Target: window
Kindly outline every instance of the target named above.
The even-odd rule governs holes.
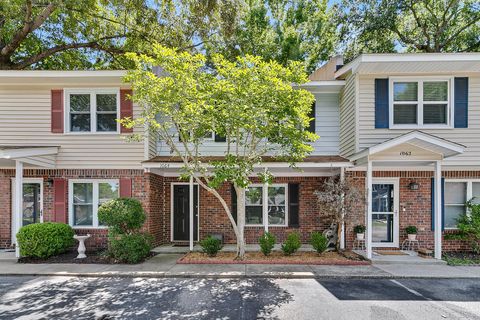
[[[472,198],[474,203],[480,203],[480,181],[456,180],[447,180],[445,183],[445,216],[444,225],[446,229],[456,228],[457,220],[462,214],[466,212],[466,207],[465,203]]]
[[[438,80],[440,79],[423,79],[419,80],[401,79],[391,79],[390,81],[392,90],[390,100],[390,127],[396,128],[437,127],[449,127],[451,122],[450,117],[450,79]]]
[[[73,227],[97,227],[101,226],[98,221],[98,209],[102,203],[103,203],[116,198],[119,196],[119,184],[118,180],[100,180],[96,181],[80,180],[70,180],[69,193],[69,211],[70,215],[69,219],[70,223]]]
[[[287,226],[287,185],[273,184],[275,185],[269,185],[266,193],[263,185],[251,185],[246,191],[245,209],[246,213],[246,225],[265,225],[264,221],[268,218],[268,224],[272,226]]]
[[[120,118],[118,113],[119,107],[119,91],[116,89],[83,89],[75,90],[65,90],[66,104],[66,127],[68,132],[79,133],[85,132],[106,133],[118,132],[119,127],[116,119]]]

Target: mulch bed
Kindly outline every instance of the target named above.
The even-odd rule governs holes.
[[[83,259],[76,259],[78,253],[75,249],[75,251],[69,251],[59,255],[50,257],[46,259],[37,258],[31,257],[22,257],[18,259],[18,263],[43,264],[55,264],[59,263],[72,264],[126,264],[123,262],[121,262],[109,256],[106,251],[91,251],[86,253],[87,257]],[[146,259],[146,260],[153,256],[154,256],[158,253],[151,252],[149,256]]]
[[[326,252],[320,255],[315,252],[298,252],[290,256],[285,256],[280,252],[272,252],[269,256],[265,256],[260,252],[247,252],[244,260],[235,260],[236,253],[232,252],[220,252],[214,257],[209,257],[207,254],[199,252],[194,252],[188,253],[177,261],[178,264],[287,264],[310,265],[368,265],[372,263],[361,256],[351,251],[343,251],[341,252]]]

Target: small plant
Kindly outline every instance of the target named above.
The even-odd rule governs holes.
[[[281,248],[284,254],[288,256],[293,254],[294,253],[301,247],[301,243],[299,234],[295,232],[293,232],[288,235],[286,240],[282,244]]]
[[[219,251],[221,250],[222,246],[221,241],[209,235],[209,236],[204,239],[200,241],[200,245],[202,248],[203,252],[207,254],[208,256],[212,257],[216,256]]]
[[[475,254],[480,255],[480,204],[473,203],[474,197],[466,203],[468,214],[462,214],[457,221],[458,234],[453,234],[449,236],[449,238],[465,240],[469,242],[472,250]]]
[[[417,227],[415,226],[407,226],[405,229],[406,233],[409,234],[417,234]]]
[[[319,232],[313,232],[310,239],[310,243],[314,249],[317,253],[322,254],[327,248],[328,240],[326,236]]]
[[[276,239],[274,235],[268,232],[266,232],[258,240],[260,245],[261,251],[265,256],[268,256],[271,252],[274,247],[275,243],[276,243]]]
[[[123,262],[134,264],[142,261],[149,255],[152,245],[152,236],[148,234],[142,233],[135,233],[131,234],[109,234],[109,254],[114,258]]]
[[[356,225],[353,229],[356,234],[361,234],[365,232],[366,228],[364,225]]]
[[[61,223],[45,222],[47,223],[39,223],[22,226],[17,234],[17,239],[19,243],[20,251],[20,256],[33,257],[45,259],[51,256],[57,255],[64,252],[75,244],[75,240],[73,239],[74,233],[73,229],[69,225]]]

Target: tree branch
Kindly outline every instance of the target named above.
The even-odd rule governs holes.
[[[120,38],[125,37],[125,35],[119,35],[115,36],[111,36],[98,39],[94,41],[87,42],[81,43],[75,43],[59,45],[48,49],[38,54],[32,56],[14,65],[13,68],[18,70],[23,69],[48,57],[56,53],[64,51],[71,49],[86,48],[97,49],[97,50],[120,54],[125,53],[125,51],[121,49],[113,47],[103,47],[99,42],[104,40],[108,40]]]
[[[26,6],[26,10],[25,21],[22,29],[18,30],[13,37],[11,41],[2,48],[0,55],[5,57],[9,57],[20,45],[23,40],[31,33],[41,26],[45,21],[53,12],[56,8],[53,3],[48,4],[41,14],[36,17],[33,21],[31,20],[32,10],[32,5],[31,1],[27,1]]]

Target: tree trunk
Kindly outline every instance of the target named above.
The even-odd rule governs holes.
[[[237,194],[237,226],[238,230],[237,247],[237,258],[241,260],[245,259],[245,242],[244,238],[245,216],[245,206],[243,205],[245,202],[245,188],[241,188],[235,185],[235,189]]]
[[[245,255],[244,228],[245,222],[245,208],[243,204],[245,195],[245,189],[234,186],[238,197],[237,200],[237,222],[236,224],[229,207],[226,202],[216,189],[210,187],[202,181],[203,180],[195,175],[195,180],[199,185],[212,194],[219,200],[227,215],[232,225],[235,235],[237,239],[237,258],[243,259]]]

